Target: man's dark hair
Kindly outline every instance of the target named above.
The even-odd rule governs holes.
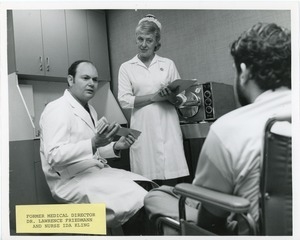
[[[291,36],[290,31],[275,24],[258,23],[244,33],[235,41],[231,44],[231,54],[233,57],[238,74],[241,73],[240,63],[245,63],[250,72],[250,76],[257,84],[263,90],[275,89],[284,86],[291,88]]]
[[[87,60],[79,60],[77,61],[76,61],[73,63],[72,64],[69,68],[68,71],[68,75],[74,76],[72,77],[75,78],[75,77],[78,65],[81,63],[85,62],[93,64],[91,61]]]

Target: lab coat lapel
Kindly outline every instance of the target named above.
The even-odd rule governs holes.
[[[85,110],[83,106],[71,95],[68,90],[66,90],[64,96],[69,103],[72,107],[74,114],[78,116],[80,118],[95,132],[95,127],[92,121],[91,117],[87,111],[88,110]],[[93,118],[96,124],[95,118],[94,115]]]
[[[96,112],[93,107],[89,104],[90,113],[94,121],[95,125],[96,125],[98,120],[97,121],[97,117],[98,117]]]

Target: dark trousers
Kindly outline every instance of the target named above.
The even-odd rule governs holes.
[[[169,186],[173,186],[173,187],[179,183],[187,182],[186,181],[186,177],[182,177],[180,178],[168,179],[162,180],[158,179],[160,180],[153,180],[153,182],[154,182],[160,186],[165,185]]]
[[[155,230],[151,225],[150,221],[147,217],[144,207],[143,207],[132,217],[124,224],[122,226],[124,234],[125,235],[137,236],[144,235],[142,236],[149,235],[153,235],[155,234]]]
[[[150,222],[146,214],[144,207],[142,207],[139,211],[124,224],[122,226],[123,231],[125,236],[126,235],[136,236],[143,235],[154,235],[154,228],[152,227]],[[145,190],[149,191],[154,188],[153,187],[151,183],[146,181],[135,181],[136,183],[145,189]]]

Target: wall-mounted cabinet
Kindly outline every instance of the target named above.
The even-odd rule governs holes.
[[[30,10],[18,10],[13,11],[14,33],[15,46],[16,64],[17,74],[57,77],[66,76],[68,65],[67,40],[66,34],[65,15],[63,10],[48,11]]]
[[[107,36],[106,24],[106,20],[104,11],[94,10],[66,10],[65,13],[66,17],[67,39],[69,58],[69,65],[75,61],[79,59],[87,59],[93,62],[97,68],[100,80],[109,81],[111,77],[110,76],[110,69]]]
[[[69,58],[69,64],[70,64],[77,60],[82,59],[90,59],[89,52],[88,36],[87,19],[87,13],[86,11],[78,10],[67,10],[65,11],[66,17],[66,24],[67,34],[68,38],[67,38]]]
[[[13,27],[15,51],[16,73],[25,79],[38,79],[43,80],[47,77],[54,77],[53,80],[61,80],[65,81],[67,74],[67,69],[74,61],[83,59],[90,60],[95,64],[99,73],[99,79],[106,81],[110,81],[110,69],[106,25],[105,12],[96,10],[13,10]]]
[[[90,58],[97,68],[98,69],[99,79],[103,80],[110,81],[111,77],[110,72],[110,66],[109,57],[107,32],[105,12],[103,11],[89,10],[88,12],[87,10],[88,31],[90,51]]]

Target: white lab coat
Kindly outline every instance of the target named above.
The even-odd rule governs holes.
[[[105,203],[107,214],[107,227],[113,227],[118,226],[124,223],[140,209],[143,205],[143,199],[147,192],[133,180],[149,181],[148,179],[133,173],[123,170],[110,168],[107,164],[101,162],[102,158],[116,157],[112,148],[112,143],[107,146],[99,148],[94,156],[92,150],[91,139],[96,132],[91,115],[96,124],[97,118],[97,114],[93,107],[89,105],[91,116],[71,94],[67,89],[62,97],[48,104],[43,112],[40,120],[41,134],[41,145],[40,149],[42,165],[46,178],[48,184],[54,198],[60,202],[71,203]]]

